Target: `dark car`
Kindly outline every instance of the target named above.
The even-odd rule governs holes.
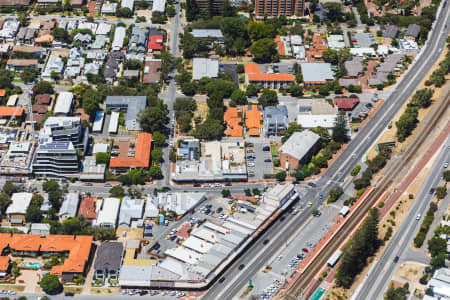
[[[242,265],[239,265],[238,269],[241,270],[246,266],[244,264],[240,264]]]
[[[264,146],[263,149],[263,151],[270,151],[270,146]]]
[[[431,194],[433,194],[435,190],[434,188],[431,188],[429,192]]]
[[[273,160],[269,159],[265,159],[264,162],[271,162]]]
[[[399,256],[396,256],[393,260],[394,263],[397,263],[399,260]]]
[[[312,187],[316,187],[316,184],[312,182],[308,182],[308,185]]]
[[[221,213],[223,210],[222,206],[221,208],[220,206],[216,211],[216,213]]]
[[[223,283],[225,281],[225,277],[221,277],[223,278],[220,278],[218,282],[221,283]]]
[[[269,239],[265,239],[263,242],[263,245],[267,245],[269,243]]]
[[[225,183],[225,186],[231,186],[233,185],[229,182]]]
[[[148,294],[148,291],[140,291],[139,294],[140,296],[144,296]]]
[[[74,295],[74,293],[70,292],[65,292],[65,294],[63,295],[73,297]]]
[[[197,183],[193,184],[194,187],[201,187],[201,184]]]

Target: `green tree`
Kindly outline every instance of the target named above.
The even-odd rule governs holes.
[[[96,159],[96,164],[108,164],[108,163],[110,159],[110,154],[108,153],[102,152],[98,152],[95,157]]]
[[[141,171],[137,169],[130,169],[127,174],[123,175],[120,177],[120,181],[125,185],[129,185],[144,184],[145,182],[144,177]]]
[[[155,149],[151,151],[151,157],[153,162],[158,163],[162,161],[163,159],[163,154],[161,148],[155,148]]]
[[[274,26],[270,24],[263,22],[258,22],[254,21],[256,22],[250,22],[248,25],[248,31],[250,38],[254,41],[262,40],[263,39],[272,40],[272,42],[276,34],[276,30]]]
[[[264,38],[253,43],[249,50],[252,54],[254,58],[254,61],[258,63],[269,63],[277,60],[278,55],[277,54],[277,49],[276,44],[273,39],[268,38]]]
[[[298,97],[303,95],[303,88],[300,86],[295,84],[290,86],[289,85],[288,92],[294,97]]]
[[[242,105],[245,105],[247,102],[247,96],[245,92],[239,89],[237,89],[232,93],[231,98],[230,106]]]
[[[196,94],[196,89],[194,83],[190,82],[186,82],[182,84],[181,88],[183,93],[188,96],[192,96]]]
[[[2,215],[5,215],[6,211],[8,207],[12,202],[10,196],[7,194],[3,192],[1,193],[0,194],[0,211]]]
[[[447,246],[446,241],[446,240],[441,238],[438,236],[433,236],[428,242],[428,249],[432,257],[436,257],[437,256],[441,253],[446,253]]]
[[[268,89],[264,89],[262,92],[261,96],[258,99],[258,103],[264,107],[269,106],[276,106],[278,103],[278,97],[276,92],[272,90]]]
[[[284,143],[291,137],[294,132],[300,132],[304,130],[300,124],[297,124],[293,123],[295,124],[290,124],[284,136],[282,137],[281,142]]]
[[[218,139],[223,135],[224,127],[221,121],[214,119],[208,118],[205,122],[197,126],[193,132],[193,136],[197,138],[202,139],[209,140]]]
[[[384,300],[406,300],[409,293],[408,287],[408,283],[404,283],[406,284],[402,287],[395,288],[392,284],[389,288],[388,288],[385,295],[384,296]]]
[[[161,179],[163,177],[161,169],[159,166],[151,166],[149,170],[149,176],[150,176],[154,179]]]
[[[121,185],[114,185],[109,191],[111,197],[116,197],[121,198],[125,195],[125,191]]]
[[[440,253],[438,255],[431,258],[430,264],[435,270],[439,269],[443,267],[445,267],[445,263],[447,256],[448,255],[444,252]]]
[[[48,180],[50,181],[45,181],[43,184],[43,190],[48,193],[52,191],[56,191],[60,189],[60,187],[57,181],[55,180]]]
[[[14,193],[18,192],[18,190],[17,186],[10,182],[11,181],[6,181],[3,187],[3,192],[10,196]]]
[[[167,116],[168,112],[166,107],[154,106],[150,106],[152,107],[147,107],[138,114],[138,120],[143,130],[151,133],[157,131],[162,132],[165,128],[166,123],[167,125],[168,120]]]
[[[400,142],[402,142],[410,135],[417,125],[418,121],[417,116],[418,118],[418,108],[413,106],[409,106],[401,116],[397,122],[395,124],[397,128],[397,136]]]
[[[61,291],[62,289],[62,284],[61,284],[57,275],[49,274],[45,274],[42,278],[39,283],[41,288],[47,293],[50,294],[55,294]]]
[[[186,3],[186,17],[188,22],[191,22],[197,19],[200,12],[200,10],[197,4],[196,0],[187,0]]]
[[[230,190],[226,189],[224,189],[221,191],[222,197],[227,198],[231,196],[231,194]]]
[[[425,88],[417,91],[412,98],[411,103],[411,104],[424,108],[428,107],[431,103],[431,99],[433,95],[434,91],[433,89],[429,89]]]
[[[20,77],[25,83],[34,82],[37,77],[38,72],[37,71],[35,68],[25,67],[22,73],[20,73]]]
[[[35,95],[44,94],[52,94],[54,93],[53,84],[47,81],[39,81],[33,88],[33,92]]]
[[[85,113],[89,115],[92,121],[98,109],[102,100],[102,95],[98,91],[91,88],[89,88],[83,93],[82,102],[82,106]]]
[[[59,28],[57,27],[52,30],[52,36],[53,36],[55,40],[60,41],[66,41],[68,39],[69,35],[67,31],[63,28]]]
[[[323,96],[328,96],[329,94],[329,88],[325,83],[323,86],[322,84],[319,88],[319,94]]]
[[[444,199],[447,194],[447,189],[445,185],[442,186],[438,187],[437,187],[435,192],[436,196],[439,200]]]
[[[443,175],[444,180],[448,182],[449,180],[450,182],[450,170],[448,170],[444,172]]]
[[[166,138],[164,134],[163,134],[158,131],[154,131],[152,135],[152,142],[156,147],[160,147],[164,146]]]
[[[332,140],[338,143],[345,143],[347,140],[347,121],[345,115],[345,113],[341,111],[337,116],[334,125],[332,133]]]
[[[284,181],[286,178],[286,172],[282,171],[279,172],[275,174],[275,178],[280,181]]]
[[[259,92],[259,88],[254,84],[249,84],[246,89],[246,94],[248,97],[252,97],[257,96],[258,92]]]
[[[119,18],[130,18],[132,16],[133,12],[127,7],[123,7],[116,10],[116,16]]]
[[[339,61],[338,58],[338,51],[334,50],[335,49],[328,48],[323,52],[322,56],[325,62],[330,63],[334,65],[337,65]]]

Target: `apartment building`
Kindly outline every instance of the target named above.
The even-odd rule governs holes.
[[[255,13],[258,18],[262,18],[266,15],[270,17],[271,16],[282,16],[280,15],[289,16],[303,16],[304,12],[305,0],[255,0]]]
[[[42,176],[55,176],[60,177],[71,176],[79,174],[80,168],[77,152],[72,142],[68,141],[54,141],[50,142],[44,142],[39,145],[32,165],[33,173]]]
[[[84,151],[86,150],[89,136],[87,135],[89,134],[88,130],[83,131],[81,124],[81,117],[49,117],[45,122],[40,132],[40,140],[43,141],[49,141],[49,140],[57,142],[64,141],[72,142],[75,148],[80,149]]]

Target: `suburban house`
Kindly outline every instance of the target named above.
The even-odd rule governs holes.
[[[262,109],[260,106],[254,105],[249,105],[244,107],[245,126],[246,126],[249,136],[260,136],[261,133],[263,129],[263,122]]]
[[[60,209],[58,214],[60,222],[61,221],[76,217],[80,200],[78,192],[70,192],[65,195]]]
[[[147,105],[147,101],[146,96],[107,96],[106,101],[106,109],[114,110],[118,110],[126,112],[125,123],[127,130],[134,131],[142,130],[141,129],[138,119],[139,112],[145,109]]]
[[[124,251],[123,244],[120,242],[102,242],[97,251],[95,260],[94,265],[94,275],[98,280],[114,279],[112,280],[118,279],[122,262]]]
[[[144,66],[144,70],[142,80],[143,83],[148,83],[146,84],[155,83],[159,83],[160,81],[161,61],[160,59],[152,59],[150,60],[145,60]]]
[[[347,111],[351,111],[360,103],[359,98],[355,97],[356,98],[343,98],[337,97],[339,98],[334,98],[333,101],[334,106],[340,110]]]
[[[129,41],[128,48],[128,52],[141,53],[145,53],[147,50],[147,45],[148,29],[145,28],[133,27],[130,40]]]
[[[52,73],[57,73],[55,74],[61,75],[63,74],[64,64],[63,60],[58,56],[56,55],[50,55],[46,65],[43,72],[42,71],[41,78],[44,80],[51,81],[53,80],[52,75]]]
[[[224,40],[224,37],[220,29],[193,29],[191,33],[193,37],[198,38],[205,40],[212,41],[212,43],[216,43],[223,44]]]
[[[8,59],[6,65],[6,69],[12,71],[17,72],[21,72],[26,68],[37,68],[38,64],[38,63],[37,59]]]
[[[407,30],[405,34],[405,38],[407,39],[414,40],[418,38],[420,31],[420,26],[416,24],[410,24],[407,29]]]
[[[11,225],[23,225],[25,222],[25,215],[28,208],[31,202],[33,195],[32,193],[21,192],[23,193],[13,193],[11,197],[11,203],[8,207],[6,211],[6,215],[8,216],[8,220]]]
[[[224,132],[226,136],[238,137],[242,137],[243,133],[242,118],[240,115],[240,113],[236,107],[234,107],[228,106],[224,114],[224,120],[227,126],[227,127]]]
[[[280,165],[283,169],[290,170],[294,170],[299,168],[304,164],[309,162],[313,155],[315,155],[319,149],[320,145],[320,136],[308,130],[304,130],[300,132],[295,132],[279,149]]]
[[[105,198],[102,202],[99,211],[97,215],[97,218],[92,225],[107,228],[116,229],[117,225],[118,218],[120,206],[120,198]]]
[[[120,209],[119,220],[119,227],[131,227],[133,221],[141,220],[143,215],[144,209],[144,199],[133,199],[129,197],[124,197],[122,200]]]
[[[214,78],[218,77],[219,67],[219,62],[217,59],[203,58],[193,58],[193,72],[192,79],[195,80],[199,80],[204,77],[213,78]]]
[[[78,215],[83,216],[87,221],[91,223],[96,219],[97,215],[96,211],[95,202],[93,198],[89,198],[87,197],[82,200],[78,211]]]

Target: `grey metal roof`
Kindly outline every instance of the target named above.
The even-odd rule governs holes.
[[[119,270],[121,266],[122,257],[123,251],[123,244],[120,242],[103,242],[100,246],[97,251],[96,257],[94,265],[94,270],[106,270],[104,269],[113,270]]]
[[[75,192],[73,192],[65,195],[61,207],[59,211],[59,216],[66,215],[71,218],[76,216],[78,208],[79,202],[79,193]]]
[[[329,63],[301,63],[301,68],[304,82],[323,82],[334,79],[334,75],[331,69],[331,64]]]
[[[137,122],[139,112],[145,109],[147,105],[147,100],[145,96],[108,96],[106,100],[106,105],[111,108],[121,106],[119,107],[126,108],[126,112],[127,111],[125,119],[125,124],[128,130],[140,130],[140,126],[138,120]]]
[[[362,57],[353,57],[352,60],[347,61],[346,60],[344,64],[347,72],[347,76],[356,77],[361,73],[362,73],[364,69],[363,62],[364,58]]]
[[[383,37],[388,38],[393,38],[393,39],[397,37],[398,31],[398,27],[394,25],[389,25],[391,26],[386,27],[384,33],[383,32]]]
[[[420,30],[420,26],[416,24],[410,24],[407,29],[405,36],[411,36],[415,38],[417,38],[419,34]]]
[[[218,38],[223,38],[223,34],[222,34],[221,30],[217,29],[193,29],[191,33],[194,37],[201,38],[207,38],[211,37]]]
[[[125,225],[129,226],[132,224],[130,224],[132,219],[137,219],[142,218],[143,214],[144,206],[144,200],[142,199],[132,199],[129,197],[124,197],[122,200],[120,209],[119,220],[119,225]]]
[[[286,153],[299,160],[301,160],[316,143],[320,140],[320,136],[308,130],[304,130],[300,132],[295,132],[282,146],[279,150],[279,152]]]

